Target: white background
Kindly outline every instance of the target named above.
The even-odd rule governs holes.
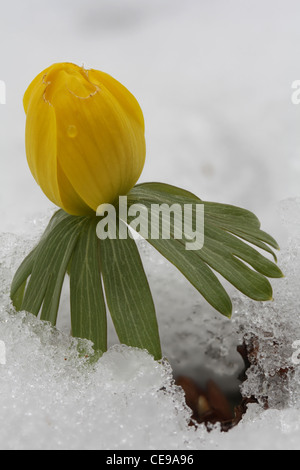
[[[299,24],[300,2],[291,0],[226,0],[71,0],[25,0],[1,1],[0,60],[0,80],[5,80],[7,91],[6,104],[0,106],[0,231],[19,231],[25,219],[45,210],[51,205],[35,182],[27,166],[24,145],[25,115],[21,104],[24,91],[35,75],[54,62],[69,61],[105,71],[121,81],[137,98],[144,112],[146,124],[147,158],[140,182],[153,180],[171,183],[193,191],[203,199],[239,205],[254,211],[262,220],[264,229],[276,236],[278,231],[275,205],[283,198],[300,196],[300,107],[291,103],[292,82],[300,78],[300,31]]]

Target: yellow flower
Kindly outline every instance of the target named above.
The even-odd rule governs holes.
[[[132,94],[120,83],[109,75],[93,69],[89,70],[70,63],[57,63],[44,70],[31,83],[25,93],[23,102],[26,115],[26,155],[31,172],[45,194],[52,202],[72,215],[83,215],[95,212],[98,206],[103,203],[112,203],[121,195],[127,194],[137,181],[144,166],[145,154],[144,119],[140,106]]]

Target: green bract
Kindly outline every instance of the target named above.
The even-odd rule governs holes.
[[[37,316],[41,311],[41,319],[56,324],[62,286],[67,271],[70,279],[70,299],[72,336],[90,339],[94,344],[95,349],[104,352],[107,348],[106,308],[110,313],[120,342],[128,345],[146,349],[158,360],[162,355],[158,328],[152,296],[135,241],[131,237],[101,240],[96,236],[97,216],[72,216],[59,209],[52,218],[39,243],[23,262],[16,273],[11,286],[11,297],[16,310],[25,310]],[[161,237],[148,239],[149,243],[177,268],[212,306],[223,315],[230,317],[232,312],[231,300],[215,272],[222,276],[246,296],[258,301],[272,300],[272,288],[268,278],[278,278],[284,276],[276,264],[276,256],[272,248],[278,249],[277,241],[260,229],[260,223],[256,216],[247,210],[229,205],[202,201],[190,192],[163,183],[147,183],[137,185],[128,193],[128,205],[141,204],[150,208],[151,204],[176,204],[180,205],[202,203],[204,207],[204,246],[198,250],[185,250],[185,240],[174,237],[174,222],[171,218],[171,236],[168,240]],[[274,262],[264,256],[255,247],[272,254]],[[124,222],[120,221],[116,230],[124,229]]]

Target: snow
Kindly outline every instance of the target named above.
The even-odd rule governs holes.
[[[0,339],[5,345],[5,355],[0,355],[0,423],[0,449],[11,449],[300,449],[300,429],[299,364],[295,361],[296,343],[300,338],[299,302],[300,212],[299,106],[291,104],[292,83],[299,78],[298,47],[300,36],[298,20],[300,6],[298,1],[250,0],[246,1],[178,0],[114,0],[60,1],[11,0],[2,8],[0,80],[6,83],[6,105],[0,104],[0,234]],[[180,274],[143,241],[139,245],[155,301],[165,360],[159,365],[146,352],[118,345],[113,329],[109,324],[110,348],[98,361],[90,362],[91,344],[69,338],[68,285],[64,288],[57,330],[24,312],[15,315],[9,301],[9,285],[15,269],[43,230],[53,209],[34,181],[27,166],[24,148],[24,113],[22,107],[22,96],[31,79],[45,67],[56,61],[69,61],[106,71],[120,80],[136,95],[143,109],[146,123],[147,161],[140,181],[162,181],[186,188],[204,199],[230,203],[248,208],[259,216],[263,228],[274,236],[282,247],[277,260],[286,278],[272,281],[275,301],[268,303],[252,302],[231,289],[234,301],[233,320],[224,318],[208,306]],[[174,384],[174,375],[186,374],[203,384],[211,377],[229,394],[236,394],[240,384],[237,378],[244,366],[236,347],[243,342],[252,351],[251,364],[241,390],[244,396],[255,396],[259,403],[249,405],[243,420],[226,434],[216,426],[209,434],[203,424],[197,428],[188,426],[190,412],[185,405],[182,390]]]
[[[99,359],[93,357],[94,352],[89,341],[70,338],[66,290],[62,302],[61,321],[58,330],[25,312],[16,314],[9,300],[9,285],[14,272],[20,261],[34,244],[46,218],[38,220],[36,233],[30,232],[32,236],[1,234],[0,282],[0,338],[5,346],[5,361],[1,364],[0,384],[1,396],[0,417],[5,426],[0,426],[0,448],[5,449],[168,449],[172,450],[243,449],[299,449],[300,427],[299,361],[293,360],[293,342],[300,338],[299,300],[295,294],[299,280],[300,237],[289,238],[278,260],[286,275],[282,286],[279,279],[274,287],[274,301],[270,303],[255,303],[236,293],[233,321],[216,316],[195,297],[175,274],[170,275],[163,259],[158,266],[153,251],[140,246],[157,304],[159,322],[163,343],[164,360],[158,363],[145,351],[118,345],[111,331],[111,344],[109,350]],[[255,396],[259,403],[249,405],[242,421],[228,432],[221,432],[217,424],[209,433],[203,425],[189,427],[191,412],[186,406],[182,389],[175,384],[174,375],[182,373],[199,378],[199,372],[204,383],[208,373],[212,370],[224,389],[236,388],[237,374],[243,369],[235,347],[244,341],[252,346],[254,337],[257,351],[241,389],[243,397]],[[300,200],[289,200],[280,205],[284,215],[290,217],[292,228],[299,225]],[[174,298],[173,292],[177,291],[178,299]],[[264,408],[268,396],[268,409]],[[184,292],[186,297],[179,303]]]
[[[253,352],[247,380],[242,386],[242,393],[246,396],[255,396],[263,405],[267,402],[269,407],[281,409],[290,406],[300,406],[300,395],[298,390],[300,379],[299,359],[297,361],[297,350],[300,351],[299,345],[300,331],[300,300],[298,295],[299,289],[300,263],[300,199],[285,200],[280,204],[278,213],[282,215],[282,224],[290,235],[282,249],[278,261],[286,278],[273,282],[274,300],[260,305],[256,304],[244,299],[238,300],[233,323],[240,337]]]

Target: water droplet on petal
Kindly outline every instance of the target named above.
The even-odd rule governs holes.
[[[77,129],[78,128],[74,125],[69,125],[67,129],[67,133],[68,137],[73,138],[75,138],[78,132]]]

